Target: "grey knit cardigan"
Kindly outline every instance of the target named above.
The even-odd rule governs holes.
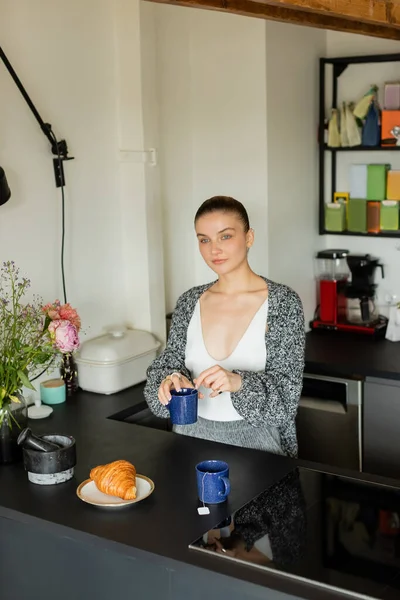
[[[267,360],[264,372],[233,370],[242,377],[242,385],[239,391],[230,394],[234,408],[253,427],[268,426],[277,427],[280,434],[282,450],[287,456],[297,457],[297,442],[295,420],[302,387],[302,380],[304,365],[305,331],[303,308],[299,296],[291,288],[264,278],[268,286],[268,313],[265,340]],[[197,302],[203,293],[216,282],[192,288],[183,294],[178,300],[173,316],[166,349],[157,357],[147,371],[147,381],[144,392],[145,397],[150,409],[156,416],[165,418],[169,417],[169,410],[158,401],[158,388],[165,377],[174,372],[179,372],[191,380],[191,375],[185,365],[185,352],[188,327]]]

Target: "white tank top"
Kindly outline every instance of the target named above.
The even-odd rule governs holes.
[[[264,372],[266,361],[265,335],[268,311],[268,300],[267,298],[253,318],[247,329],[234,350],[228,357],[223,360],[218,361],[211,357],[206,348],[204,341],[201,322],[200,301],[198,301],[188,327],[185,360],[186,367],[191,373],[193,378],[197,378],[203,371],[217,364],[229,371],[236,369],[255,372]],[[198,414],[201,418],[217,421],[232,421],[241,420],[242,418],[233,406],[229,392],[224,392],[213,398],[208,397],[212,393],[212,389],[200,387],[200,392],[205,396],[198,402]]]

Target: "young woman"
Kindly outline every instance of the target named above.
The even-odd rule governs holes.
[[[175,433],[296,457],[297,453],[295,419],[301,391],[304,362],[305,329],[302,304],[297,294],[288,287],[256,275],[249,266],[247,254],[254,241],[254,232],[250,227],[247,212],[243,205],[233,198],[218,196],[205,201],[195,215],[195,226],[201,256],[218,277],[215,282],[190,289],[179,298],[173,316],[166,350],[148,368],[145,395],[148,404],[154,415],[167,418],[171,389],[195,386],[199,391],[198,421],[194,425],[174,426]]]

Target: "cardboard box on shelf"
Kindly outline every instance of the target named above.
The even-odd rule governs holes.
[[[399,230],[399,201],[392,201],[386,200],[381,203],[380,219],[381,229],[383,231],[395,231]]]
[[[400,170],[389,170],[387,177],[387,189],[386,200],[400,200]]]
[[[381,201],[372,201],[367,203],[367,227],[368,233],[380,233],[380,217]]]
[[[370,164],[367,168],[367,199],[372,201],[377,200],[386,200],[387,174],[390,168],[390,165],[384,164]]]
[[[345,230],[346,226],[346,205],[338,202],[334,203],[330,203],[325,205],[325,230],[332,232],[340,232]]]
[[[384,89],[384,109],[389,110],[400,110],[400,82],[386,82]]]
[[[397,140],[396,136],[392,132],[395,127],[398,127],[400,130],[400,110],[383,110],[381,120],[381,145],[396,146]]]
[[[367,198],[367,174],[368,164],[352,164],[350,167],[350,197],[365,199]]]
[[[354,232],[367,233],[367,202],[365,199],[353,198],[350,197],[348,208],[348,222],[347,226],[349,231]]]

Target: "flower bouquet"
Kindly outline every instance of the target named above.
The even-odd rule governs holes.
[[[79,346],[79,332],[81,324],[78,314],[69,304],[61,305],[59,301],[45,305],[37,295],[29,302],[24,302],[24,297],[31,285],[27,278],[21,277],[14,261],[3,262],[0,272],[0,462],[11,462],[12,454],[16,452],[16,438],[27,417],[26,405],[21,393],[23,387],[35,390],[32,382],[50,367],[58,367],[66,356],[70,356]],[[8,460],[7,439],[7,435],[13,444],[13,449]]]

